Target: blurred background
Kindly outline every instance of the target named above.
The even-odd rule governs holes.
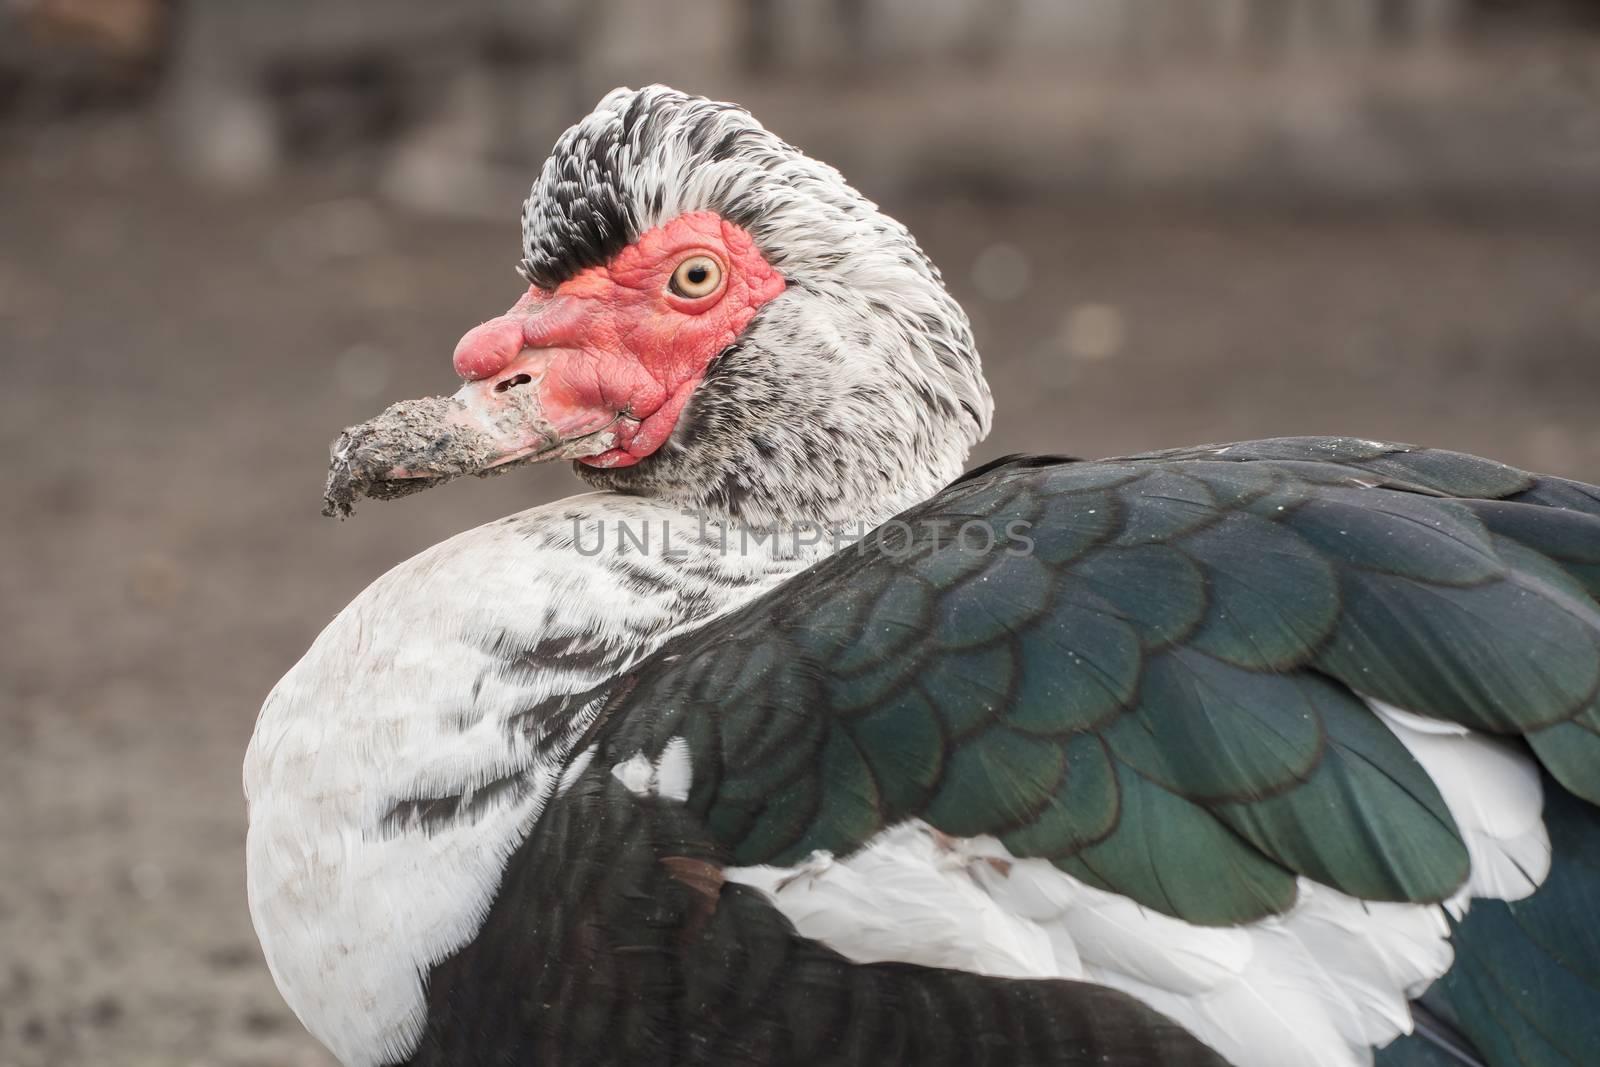
[[[454,0],[0,0],[0,426],[5,534],[0,590],[0,1066],[326,1067],[330,1062],[282,1005],[260,958],[244,904],[239,764],[260,701],[329,617],[383,569],[456,530],[580,488],[564,468],[451,485],[334,523],[317,515],[328,440],[397,398],[453,389],[448,357],[459,334],[517,298],[518,203],[554,137],[613,85],[658,81],[743,103],[790,140],[832,163],[916,232],[972,315],[999,408],[995,433],[976,458],[1040,449],[1086,456],[1274,434],[1342,432],[1470,450],[1541,470],[1600,482],[1600,0]]]

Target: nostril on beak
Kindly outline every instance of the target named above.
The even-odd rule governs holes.
[[[532,377],[526,373],[520,373],[496,383],[494,387],[495,393],[502,393],[510,389],[523,385],[528,384],[532,381]]]

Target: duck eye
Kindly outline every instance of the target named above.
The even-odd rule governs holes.
[[[693,299],[705,297],[716,291],[722,281],[722,269],[720,263],[709,255],[697,254],[684,259],[674,270],[669,283],[670,290],[678,296]]]

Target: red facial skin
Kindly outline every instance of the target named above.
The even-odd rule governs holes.
[[[541,411],[557,431],[595,425],[614,416],[615,447],[581,461],[597,467],[629,467],[665,443],[711,360],[735,341],[761,306],[784,291],[784,280],[759,252],[748,232],[709,211],[688,213],[648,232],[605,265],[584,270],[551,292],[532,287],[508,312],[469,331],[456,346],[453,366],[468,381],[494,377],[508,383],[525,366],[534,380],[522,388],[537,388]],[[690,299],[670,291],[669,282],[677,265],[694,254],[708,254],[722,264],[722,285],[706,296]]]

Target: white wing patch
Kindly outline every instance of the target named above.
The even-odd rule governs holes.
[[[631,792],[639,796],[649,796],[653,791],[654,769],[647,757],[640,751],[629,759],[613,766],[611,772],[612,777],[619,781]]]
[[[639,752],[627,760],[613,766],[611,775],[637,796],[657,796],[682,803],[687,800],[692,784],[692,763],[687,742],[681,737],[673,737],[664,748],[662,754],[653,765],[643,752]]]
[[[1377,1048],[1412,1030],[1409,1003],[1454,962],[1444,908],[1437,905],[1362,901],[1302,877],[1296,904],[1287,914],[1232,928],[1197,927],[1080,882],[1040,859],[1017,859],[993,838],[953,839],[918,820],[895,826],[846,859],[819,853],[795,868],[730,868],[726,878],[761,889],[804,935],[819,940],[857,962],[905,962],[1006,977],[1084,979],[1128,992],[1182,1025],[1240,1067],[1274,1067],[1286,1063],[1331,1067],[1367,1067]],[[1375,703],[1374,708],[1437,784],[1467,843],[1473,869],[1467,884],[1445,906],[1460,915],[1471,896],[1516,900],[1535,891],[1551,864],[1539,776],[1531,760],[1501,740]]]
[[[657,793],[662,797],[682,803],[687,801],[692,784],[692,764],[689,747],[684,738],[675,736],[668,742],[656,764],[655,773]]]
[[[1362,902],[1302,879],[1298,904],[1285,916],[1234,928],[1198,927],[1144,908],[1129,899],[1090,887],[1038,859],[1015,859],[993,838],[952,839],[920,822],[908,822],[887,831],[847,860],[818,854],[797,868],[751,867],[725,870],[728,879],[761,889],[802,933],[859,962],[899,961],[1007,977],[1078,979],[1122,989],[1167,1015],[1240,1067],[1275,1067],[1287,1063],[1333,1067],[1356,1067],[1371,1063],[1370,1049],[1412,1029],[1407,999],[1449,968],[1452,958],[1443,913],[1437,906]]]
[[[1444,721],[1427,718],[1375,701],[1367,701],[1434,780],[1467,845],[1473,871],[1468,882],[1446,905],[1459,918],[1472,897],[1517,901],[1531,895],[1549,874],[1552,850],[1542,817],[1543,795],[1539,771],[1532,758],[1503,740]]]

